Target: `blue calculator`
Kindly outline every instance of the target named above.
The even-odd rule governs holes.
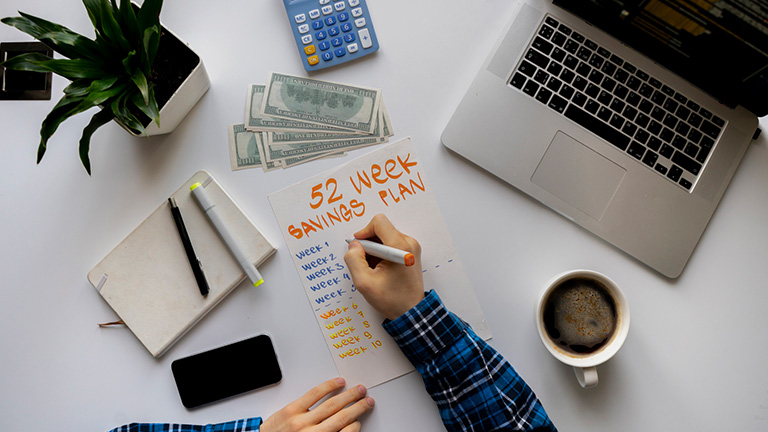
[[[283,0],[288,17],[304,67],[309,72],[348,62],[372,53],[378,50],[379,45],[365,0]]]

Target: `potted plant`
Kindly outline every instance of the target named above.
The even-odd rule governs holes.
[[[99,0],[82,0],[96,32],[93,40],[74,32],[63,26],[20,12],[21,16],[1,19],[3,23],[13,26],[35,38],[66,58],[57,60],[34,52],[11,58],[0,65],[11,70],[42,72],[52,72],[71,80],[62,97],[42,123],[37,160],[38,164],[45,153],[49,139],[63,121],[72,116],[94,107],[101,107],[84,129],[79,144],[80,158],[87,172],[91,173],[89,154],[91,136],[97,129],[113,119],[134,135],[155,135],[171,132],[210,87],[210,81],[200,58],[178,38],[160,24],[159,17],[163,0],[145,0],[141,6],[126,0]]]

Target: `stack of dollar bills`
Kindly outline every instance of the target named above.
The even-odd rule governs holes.
[[[381,90],[335,83],[272,72],[266,85],[251,84],[248,88],[245,118],[245,124],[229,125],[229,141],[232,170],[260,167],[265,171],[289,167],[319,158],[343,156],[347,151],[387,142],[389,137],[393,135],[388,113],[382,99]]]

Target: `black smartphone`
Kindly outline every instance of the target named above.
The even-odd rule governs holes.
[[[282,377],[276,354],[271,339],[268,335],[259,335],[251,338],[173,361],[171,367],[182,403],[187,408],[193,408],[280,382]]]

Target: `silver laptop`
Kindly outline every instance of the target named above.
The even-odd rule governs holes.
[[[759,117],[768,113],[768,12],[765,1],[678,2],[671,0],[563,0],[554,3],[526,0],[501,36],[475,78],[441,137],[444,145],[668,277],[675,278],[681,274],[756,132]]]

